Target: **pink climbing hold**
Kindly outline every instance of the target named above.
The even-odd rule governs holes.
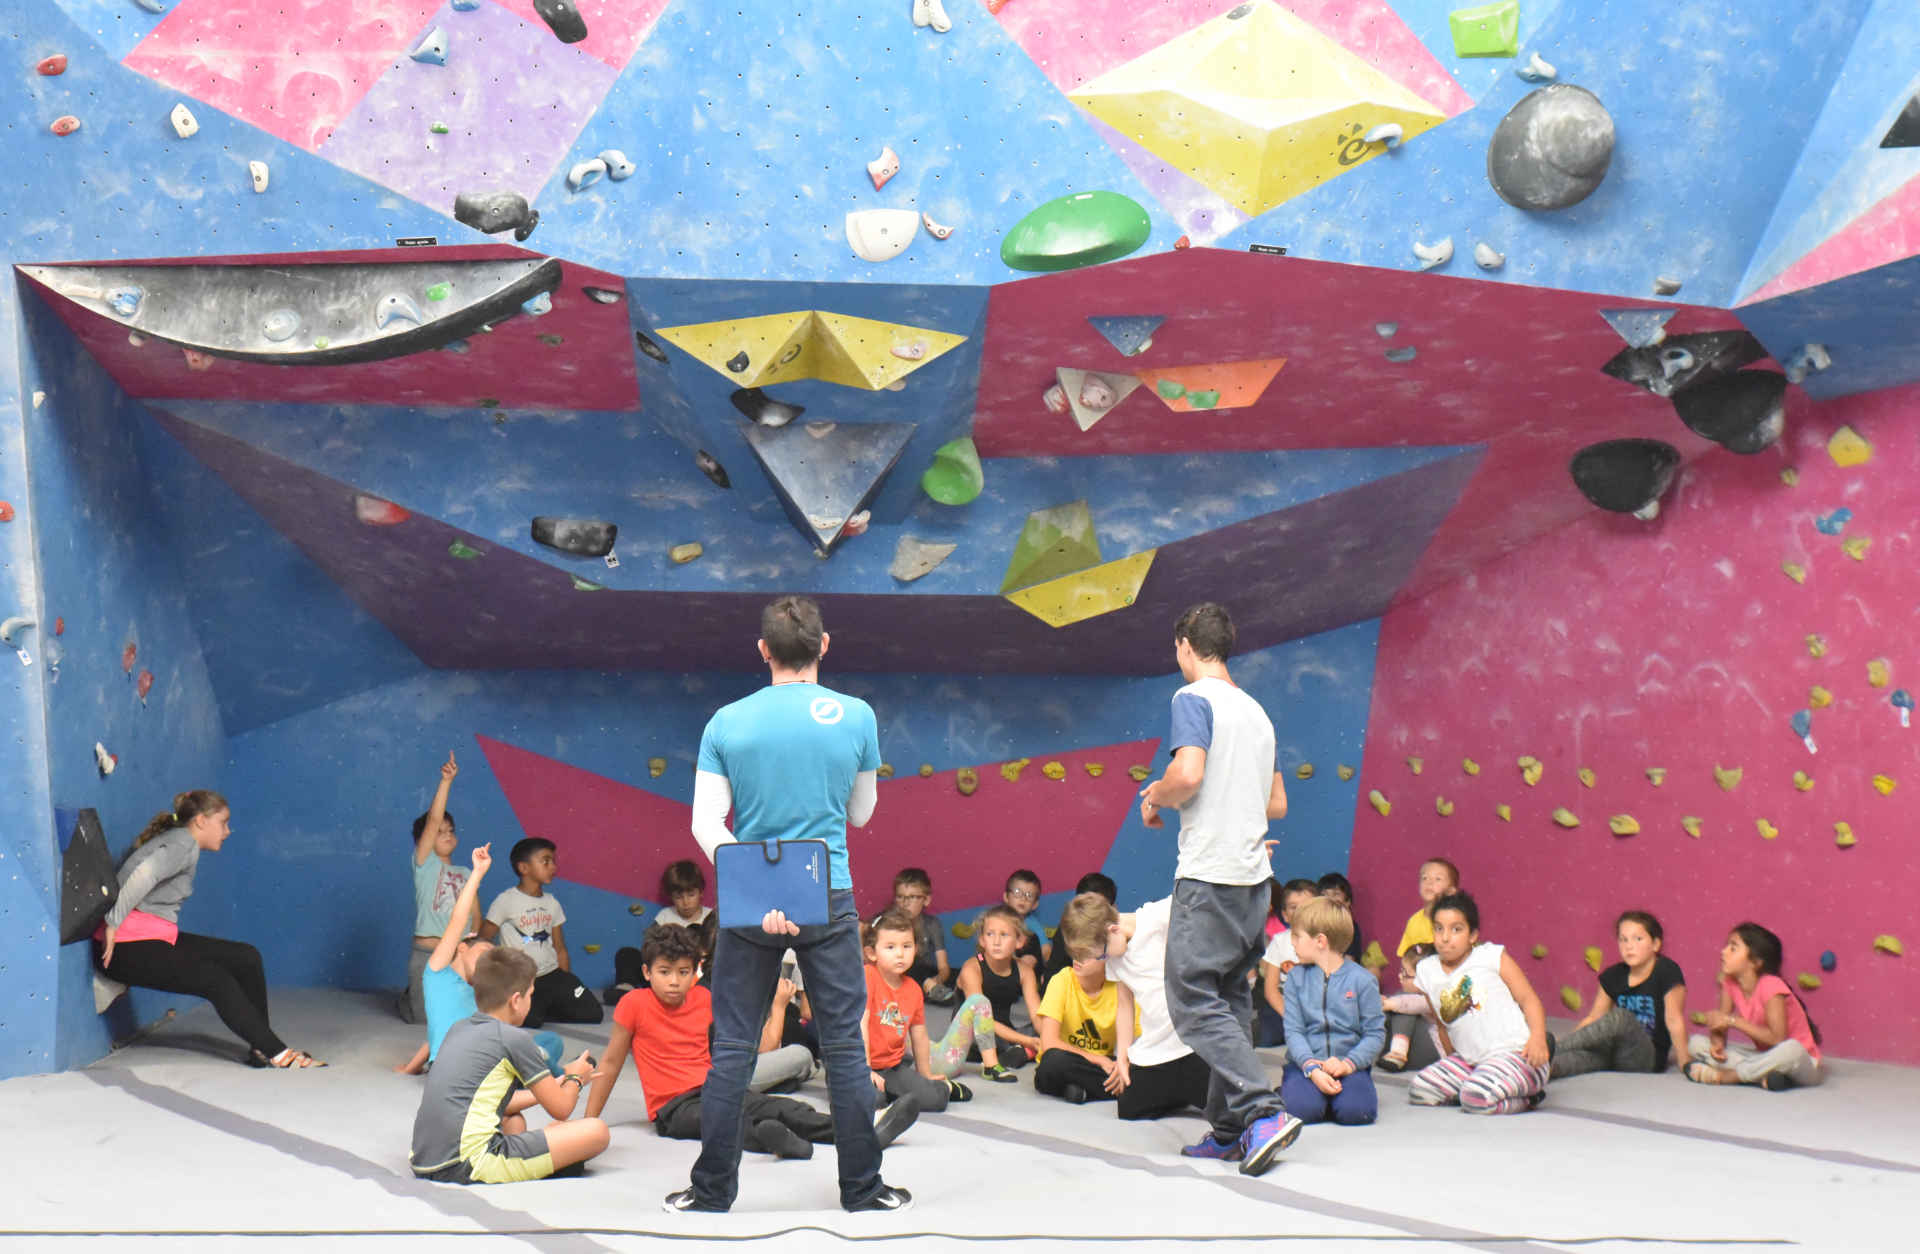
[[[202,372],[209,370],[213,363],[213,358],[208,354],[195,350],[182,348],[186,364],[191,371]]]
[[[50,130],[57,136],[67,136],[79,130],[82,122],[76,115],[63,115],[52,122]]]
[[[899,156],[887,145],[879,157],[866,165],[873,185],[876,191],[881,189],[899,172],[900,166]]]
[[[154,684],[154,676],[150,670],[142,669],[139,674],[136,681],[136,694],[144,704]]]
[[[354,506],[357,519],[362,523],[373,526],[392,526],[407,521],[411,516],[410,511],[390,501],[360,493],[355,498]]]
[[[923,211],[922,216],[923,223],[928,233],[938,240],[945,240],[953,234],[955,227],[939,223]]]
[[[1064,387],[1060,383],[1056,383],[1047,389],[1042,398],[1047,408],[1052,412],[1057,414],[1066,412],[1069,407],[1066,393]]]
[[[1175,241],[1174,248],[1177,250],[1185,250],[1191,248],[1191,241],[1189,236],[1183,234]]]
[[[38,73],[43,76],[57,76],[65,72],[68,66],[68,57],[64,54],[53,54],[38,62],[36,68]]]
[[[138,653],[137,644],[130,642],[123,647],[122,660],[123,673],[131,673]]]

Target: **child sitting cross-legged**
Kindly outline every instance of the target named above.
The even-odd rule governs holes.
[[[943,1111],[949,1102],[971,1101],[972,1091],[952,1077],[975,1045],[979,1047],[984,1078],[1001,1082],[1017,1082],[1017,1076],[1001,1064],[996,1045],[995,1023],[988,1000],[979,994],[968,998],[956,1011],[946,1036],[937,1044],[930,1041],[925,1022],[925,998],[920,984],[908,976],[914,960],[914,921],[897,909],[888,909],[865,930],[867,1012],[862,1024],[873,1085],[884,1098],[914,1097],[925,1112]]]
[[[597,1024],[605,1017],[599,1003],[573,973],[564,935],[565,910],[547,889],[557,876],[557,848],[551,840],[532,836],[515,843],[508,858],[519,884],[498,894],[488,908],[480,930],[483,938],[525,953],[535,961],[538,981],[527,1023],[535,1028],[547,1020]]]
[[[647,1116],[660,1136],[691,1141],[702,1138],[702,1091],[711,1066],[712,994],[695,980],[702,954],[696,934],[685,926],[654,924],[642,941],[645,986],[624,995],[616,1006],[604,1065],[594,1076],[586,1111],[596,1118],[604,1109],[631,1053],[644,1092]],[[803,1102],[750,1090],[744,1095],[745,1149],[791,1159],[811,1158],[813,1143],[834,1143],[833,1117]],[[918,1116],[917,1104],[901,1101],[875,1121],[882,1147],[891,1142]],[[763,1054],[779,1048],[780,1019],[770,1017],[759,1046]]]
[[[1286,1109],[1307,1124],[1330,1119],[1344,1125],[1371,1124],[1377,1116],[1378,1103],[1370,1069],[1385,1044],[1385,1022],[1378,985],[1371,973],[1345,956],[1353,925],[1348,911],[1325,896],[1315,896],[1295,907],[1290,930],[1297,962],[1286,977],[1285,1022],[1288,1056],[1281,1089]]]
[[[415,1176],[447,1183],[504,1183],[546,1178],[604,1152],[610,1140],[607,1125],[597,1117],[571,1119],[591,1063],[583,1056],[556,1080],[532,1034],[521,1027],[532,1001],[536,964],[521,951],[490,947],[473,965],[473,991],[479,1012],[449,1029],[428,1079],[414,1126],[410,1162]],[[537,1103],[556,1121],[542,1129],[529,1130],[523,1112]]]
[[[998,1060],[1007,1067],[1019,1068],[1037,1056],[1040,1046],[1038,1036],[1014,1027],[1014,1011],[1017,1006],[1026,1009],[1029,1024],[1038,1023],[1039,993],[1033,967],[1022,958],[1023,938],[1030,939],[1021,916],[1014,907],[1003,905],[990,908],[983,914],[978,930],[979,953],[964,963],[956,979],[963,996],[985,996],[992,1011]]]
[[[1128,1072],[1117,1064],[1120,986],[1108,978],[1103,935],[1114,903],[1102,894],[1088,891],[1077,895],[1067,903],[1055,940],[1055,953],[1066,952],[1070,966],[1051,978],[1042,997],[1038,1022],[1042,1051],[1034,1080],[1036,1091],[1076,1104],[1115,1098],[1128,1086]],[[1136,1017],[1133,1036],[1140,1036]]]
[[[1470,894],[1455,891],[1436,899],[1431,914],[1436,953],[1420,962],[1415,979],[1437,1014],[1444,1057],[1413,1075],[1409,1099],[1416,1105],[1458,1104],[1469,1114],[1509,1114],[1531,1110],[1544,1099],[1550,1073],[1544,1008],[1518,965],[1501,945],[1479,942],[1479,909]]]

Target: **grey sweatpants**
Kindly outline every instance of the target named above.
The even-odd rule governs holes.
[[[1766,1074],[1783,1073],[1797,1086],[1816,1086],[1824,1081],[1823,1067],[1799,1042],[1789,1039],[1763,1051],[1751,1046],[1729,1041],[1726,1046],[1727,1058],[1724,1062],[1712,1058],[1710,1037],[1695,1033],[1689,1039],[1689,1052],[1692,1059],[1707,1062],[1710,1066],[1732,1069],[1742,1083],[1758,1083]]]
[[[1254,1120],[1283,1111],[1283,1105],[1252,1042],[1253,1000],[1247,977],[1263,950],[1264,925],[1270,906],[1270,881],[1251,886],[1217,884],[1184,878],[1175,881],[1164,970],[1169,1011],[1178,1036],[1211,1070],[1205,1113],[1219,1142],[1237,1138]]]
[[[1574,1031],[1559,1041],[1551,1065],[1551,1078],[1560,1079],[1603,1070],[1636,1073],[1656,1072],[1660,1064],[1652,1037],[1636,1016],[1616,1005],[1599,1019]]]

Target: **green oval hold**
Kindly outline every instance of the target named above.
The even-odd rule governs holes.
[[[1148,212],[1131,198],[1107,190],[1071,194],[1045,203],[1021,219],[1004,238],[1000,250],[1003,263],[1015,270],[1049,272],[1088,266],[1126,256],[1143,246],[1152,231]]]
[[[941,504],[956,506],[968,504],[981,494],[984,484],[984,474],[976,446],[970,437],[962,437],[942,445],[936,450],[933,462],[922,476],[922,487],[929,497]]]

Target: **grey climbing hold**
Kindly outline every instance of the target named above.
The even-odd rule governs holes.
[[[282,342],[290,338],[298,330],[300,323],[299,317],[293,310],[281,308],[267,314],[262,323],[262,333],[269,341]]]
[[[1413,244],[1413,251],[1420,261],[1422,270],[1429,270],[1444,265],[1451,260],[1454,254],[1454,244],[1450,236],[1430,246],[1417,241]]]
[[[696,465],[709,479],[722,489],[731,489],[730,479],[723,465],[707,451],[699,449],[696,453]]]
[[[1808,343],[1793,352],[1782,364],[1789,382],[1799,384],[1810,374],[1825,370],[1831,366],[1831,357],[1824,345],[1817,343]]]
[[[609,521],[537,516],[532,519],[531,536],[535,542],[575,556],[600,558],[612,551],[617,537],[617,525]]]
[[[635,331],[636,346],[642,354],[655,361],[666,365],[670,360],[664,349],[655,341],[642,332]]]
[[[375,329],[383,329],[395,322],[406,322],[416,326],[422,325],[425,320],[416,303],[408,296],[402,293],[390,293],[380,299],[375,310]]]
[[[1879,146],[1884,149],[1920,147],[1920,93],[1909,99],[1883,138]]]
[[[1609,167],[1615,140],[1614,122],[1597,96],[1578,86],[1556,83],[1527,94],[1497,125],[1487,151],[1487,176],[1494,189],[1509,204],[1528,210],[1558,210],[1580,203],[1599,187]]]
[[[133,0],[137,6],[147,12],[157,14],[166,12],[165,0]]]
[[[1396,334],[1398,327],[1398,322],[1377,322],[1374,326],[1377,335],[1383,338],[1390,338]]]
[[[471,346],[469,341],[463,338],[453,340],[442,346],[442,350],[459,355],[463,355],[471,351]]]
[[[1605,373],[1665,398],[1706,379],[1722,376],[1767,356],[1765,348],[1747,331],[1715,331],[1668,336],[1655,346],[1625,348],[1602,367]]]
[[[448,40],[443,28],[435,27],[427,33],[409,55],[412,60],[425,64],[446,65],[448,47]]]
[[[618,290],[610,289],[590,285],[583,288],[585,294],[596,303],[605,304],[613,304],[624,300],[624,293]]]
[[[1601,309],[1600,314],[1616,332],[1630,345],[1637,348],[1650,347],[1661,343],[1666,337],[1665,324],[1677,313],[1675,309]]]
[[[750,361],[748,354],[742,349],[724,363],[728,371],[736,374],[745,372],[748,368]]]
[[[588,28],[577,8],[568,0],[534,0],[535,13],[545,22],[560,41],[569,44],[578,43],[588,36]]]
[[[1414,360],[1417,355],[1417,350],[1412,346],[1404,345],[1389,348],[1385,350],[1386,359],[1395,363],[1404,363]]]
[[[899,539],[888,572],[891,577],[902,582],[912,582],[931,572],[956,551],[957,544],[926,542],[904,534]]]
[[[737,389],[731,396],[732,404],[746,417],[758,425],[768,427],[783,427],[805,412],[804,407],[775,400],[758,388]]]
[[[1542,58],[1538,51],[1534,51],[1525,65],[1516,67],[1515,73],[1524,80],[1532,82],[1546,82],[1556,80],[1558,76],[1557,70],[1553,65]]]
[[[463,12],[477,10],[482,0],[452,0],[451,6],[453,10]]]
[[[1579,450],[1572,458],[1569,469],[1576,486],[1591,503],[1610,512],[1634,514],[1650,520],[1682,461],[1678,450],[1663,441],[1633,438],[1604,441]]]
[[[597,157],[576,164],[568,171],[567,180],[569,188],[578,191],[599,181],[609,171],[606,163]]]
[[[533,317],[543,316],[552,311],[552,300],[550,291],[543,290],[521,303],[521,310],[526,314]]]
[[[1682,422],[1692,431],[1737,453],[1755,454],[1775,444],[1784,432],[1786,376],[1761,370],[1740,370],[1692,385],[1675,393],[1672,401]]]
[[[1679,293],[1684,281],[1665,276],[1659,276],[1654,280],[1653,289],[1657,295],[1669,296]]]
[[[632,175],[637,167],[621,150],[609,149],[599,153],[597,159],[605,166],[607,177],[614,181],[621,181]]]
[[[1476,242],[1473,254],[1475,262],[1481,269],[1489,271],[1498,270],[1504,266],[1506,257],[1484,242]]]
[[[518,242],[526,240],[538,224],[539,214],[530,207],[523,195],[511,192],[462,192],[455,197],[454,214],[456,220],[483,233],[493,234],[512,229]]]

